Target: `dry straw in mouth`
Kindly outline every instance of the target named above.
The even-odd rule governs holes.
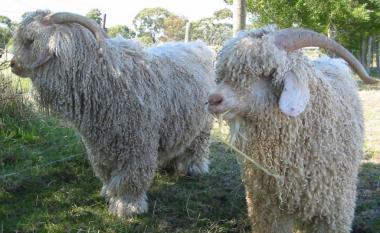
[[[256,168],[260,170],[269,176],[271,176],[278,180],[282,183],[284,181],[284,177],[279,175],[272,172],[268,169],[264,167],[256,161],[234,146],[234,145],[223,138],[221,138],[217,137],[216,139],[227,146],[239,156],[240,156],[244,159],[248,160],[249,161],[256,166]],[[223,116],[227,114],[229,111],[224,112],[224,113],[219,115],[216,119],[217,120],[219,125],[218,130],[220,133],[222,132],[222,128]]]

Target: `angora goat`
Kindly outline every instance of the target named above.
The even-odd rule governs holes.
[[[252,221],[252,231],[259,233],[289,233],[293,231],[294,226],[306,232],[335,233],[349,232],[354,215],[356,184],[359,164],[363,153],[363,115],[356,85],[349,68],[342,60],[327,58],[312,61],[296,50],[308,46],[318,46],[332,51],[346,60],[365,82],[372,83],[377,81],[370,78],[358,61],[343,47],[322,35],[306,29],[288,29],[277,31],[270,27],[241,34],[227,42],[218,55],[216,67],[217,81],[220,85],[209,97],[209,111],[216,114],[222,114],[230,125],[232,138],[235,138],[236,146],[246,154],[274,173],[283,177],[282,181],[262,172],[249,161],[241,160],[249,216]]]
[[[46,11],[37,11],[27,15],[20,24],[14,36],[14,57],[11,62],[12,72],[23,77],[31,77],[34,86],[39,94],[39,101],[73,126],[80,134],[86,147],[93,170],[103,183],[102,194],[109,198],[109,208],[111,212],[123,217],[146,212],[147,208],[146,192],[158,166],[174,168],[176,172],[194,175],[208,172],[208,144],[211,125],[211,118],[204,105],[214,80],[213,69],[213,52],[200,42],[188,43],[172,43],[150,49],[144,49],[136,42],[122,38],[108,39],[98,25],[85,17],[69,13],[50,14]]]

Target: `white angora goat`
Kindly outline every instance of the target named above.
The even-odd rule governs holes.
[[[231,135],[239,149],[265,167],[278,175],[284,176],[284,180],[277,179],[262,172],[249,161],[241,161],[249,215],[252,221],[252,231],[259,233],[293,233],[294,226],[308,233],[314,232],[325,233],[349,233],[354,214],[356,186],[359,165],[363,152],[363,115],[356,85],[350,70],[342,60],[327,58],[312,61],[305,57],[298,49],[308,46],[316,46],[330,50],[346,60],[365,82],[374,83],[374,79],[370,78],[358,61],[342,46],[322,35],[306,29],[288,29],[276,31],[273,26],[243,33],[227,42],[217,57],[216,71],[218,87],[209,98],[209,111],[216,114],[222,114],[231,127]]]
[[[59,13],[51,14],[46,11],[37,11],[28,14],[21,22],[14,36],[14,57],[11,62],[12,72],[23,77],[30,77],[39,95],[38,99],[43,106],[50,109],[74,127],[80,134],[86,147],[93,170],[103,183],[102,194],[109,198],[109,210],[121,217],[147,212],[147,200],[146,193],[158,166],[174,168],[176,172],[194,175],[208,172],[208,148],[211,123],[211,118],[204,105],[214,81],[213,66],[213,52],[200,42],[188,43],[171,43],[146,50],[136,42],[122,38],[108,39],[100,27],[93,21],[82,16],[69,13]]]

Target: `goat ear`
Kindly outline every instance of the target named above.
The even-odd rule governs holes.
[[[290,71],[285,74],[284,81],[284,86],[280,97],[279,104],[280,110],[285,114],[292,117],[296,117],[297,116],[304,111],[308,103],[310,98],[310,94],[307,82],[303,82],[299,80],[297,76],[291,71]]]
[[[46,49],[42,51],[39,56],[36,60],[32,65],[32,68],[36,68],[44,64],[52,58],[52,54],[50,53],[48,49]]]

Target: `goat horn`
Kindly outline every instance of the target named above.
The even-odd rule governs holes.
[[[57,12],[59,13],[54,13],[46,16],[42,19],[42,23],[45,24],[56,24],[75,23],[79,24],[91,31],[92,35],[93,34],[97,41],[100,47],[98,52],[102,55],[104,54],[104,50],[105,40],[106,36],[104,32],[99,26],[98,24],[91,19],[88,18],[81,15],[76,14],[67,12]]]
[[[323,35],[314,31],[306,29],[283,29],[275,33],[275,43],[277,47],[289,52],[305,47],[314,46],[322,48],[329,50],[334,53],[341,57],[347,62],[348,62],[353,69],[365,83],[370,84],[374,84],[380,81],[370,77],[364,68],[358,60],[346,49],[343,46]]]

